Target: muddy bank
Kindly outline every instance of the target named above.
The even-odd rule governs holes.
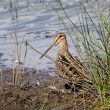
[[[0,110],[15,110],[16,107],[16,110],[58,110],[74,110],[72,109],[79,110],[83,110],[89,107],[94,100],[98,96],[92,92],[94,91],[89,90],[85,90],[77,93],[69,91],[66,91],[64,88],[65,81],[64,81],[61,79],[55,74],[53,73],[56,71],[38,71],[38,72],[32,69],[26,70],[25,68],[25,72],[20,76],[21,78],[20,80],[16,80],[14,84],[13,80],[13,69],[9,69],[2,71],[2,78],[0,94]],[[16,76],[17,72],[17,71],[14,71]]]

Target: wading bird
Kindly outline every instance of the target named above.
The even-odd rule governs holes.
[[[64,33],[60,32],[55,36],[55,38],[53,43],[44,53],[40,58],[42,58],[56,43],[58,46],[58,50],[56,59],[55,63],[57,72],[60,77],[70,82],[64,86],[68,89],[72,87],[70,87],[73,83],[76,88],[78,87],[78,89],[83,87],[80,85],[83,85],[79,82],[83,82],[82,83],[90,80],[87,75],[86,75],[83,67],[79,60],[72,56],[69,51],[68,48],[66,36]]]

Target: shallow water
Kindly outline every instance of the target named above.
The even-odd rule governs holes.
[[[41,52],[44,52],[51,43],[53,40],[55,34],[60,31],[64,32],[68,34],[61,20],[58,16],[56,12],[56,11],[62,16],[64,15],[56,1],[50,0],[23,0],[18,0],[19,2],[20,3],[10,2],[10,0],[1,0],[0,3],[0,53],[4,53],[3,54],[0,58],[0,67],[4,68],[7,67],[11,67],[13,63],[12,60],[14,56],[14,59],[18,59],[16,54],[14,54],[18,52],[14,49],[16,48],[15,33],[16,31],[16,34],[18,41],[19,46],[20,60],[23,61],[25,52],[25,40],[27,40],[30,44]],[[38,69],[46,68],[50,68],[54,67],[54,63],[50,60],[46,58],[40,59],[42,60],[39,59],[40,55],[28,47],[27,52],[26,60],[26,64],[25,65],[29,67],[34,67]],[[80,10],[80,1],[82,0],[74,0],[76,1],[70,0],[63,0],[63,4],[64,8],[68,14],[68,15],[73,22],[78,26],[79,26],[78,18],[77,14],[77,10]],[[67,37],[69,44],[71,44],[70,47],[71,52],[75,54],[72,55],[77,55],[77,54],[71,41],[70,37]],[[56,55],[57,51],[57,47],[55,46],[48,54],[54,58]],[[95,15],[92,10],[87,7],[88,11],[89,11],[91,16],[95,19]],[[69,30],[70,28],[70,33],[72,30],[72,26],[68,24],[67,23]],[[17,10],[17,14],[18,18],[16,18],[16,8]],[[64,21],[67,21],[64,16]],[[21,52],[20,51],[20,44],[21,46]],[[24,41],[21,45],[22,40]],[[45,38],[47,37],[45,36],[49,37],[51,38]]]

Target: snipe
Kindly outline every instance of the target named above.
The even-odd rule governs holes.
[[[79,60],[72,56],[68,50],[68,48],[66,36],[64,33],[61,32],[57,34],[52,45],[48,48],[40,58],[41,58],[55,45],[53,44],[58,44],[58,51],[55,63],[56,64],[56,68],[58,75],[64,79],[65,79],[75,84],[81,81],[88,80],[89,80],[89,79],[86,74],[85,75],[84,69]]]

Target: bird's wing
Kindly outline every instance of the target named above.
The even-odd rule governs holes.
[[[56,60],[56,68],[57,72],[59,75],[61,77],[66,80],[72,81],[71,80],[71,79],[73,75],[74,74],[70,71],[69,70],[70,66],[68,61],[67,60],[63,55],[59,55]]]
[[[70,64],[71,68],[72,66],[74,70],[78,72],[76,73],[80,73],[78,74],[83,78],[88,79],[86,80],[90,80],[90,78],[87,78],[89,77],[85,74],[84,69],[80,61],[74,57],[68,52],[66,52],[65,55],[63,55],[65,58],[66,60],[66,64],[67,62],[69,66]]]

